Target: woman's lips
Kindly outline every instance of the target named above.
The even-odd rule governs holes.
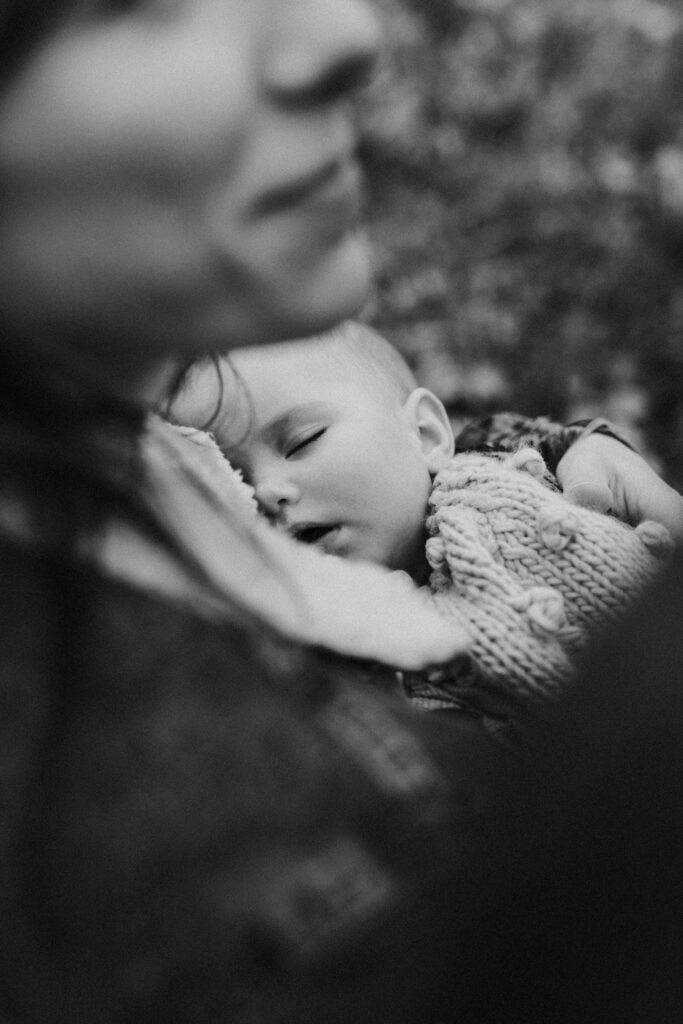
[[[273,215],[302,207],[337,207],[341,209],[358,210],[360,195],[360,168],[356,160],[351,157],[333,159],[313,171],[267,191],[255,201],[254,209],[257,216]]]

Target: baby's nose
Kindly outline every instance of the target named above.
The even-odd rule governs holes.
[[[287,507],[295,503],[300,497],[299,489],[294,482],[285,478],[271,476],[255,484],[255,496],[259,506],[264,513],[272,518],[279,518],[285,514]]]

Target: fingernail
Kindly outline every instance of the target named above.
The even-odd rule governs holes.
[[[574,504],[605,513],[610,511],[613,503],[612,493],[607,486],[590,481],[579,481],[568,488],[564,493],[567,500]]]

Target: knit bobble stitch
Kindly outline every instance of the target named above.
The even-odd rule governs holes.
[[[673,539],[668,529],[661,524],[653,521],[645,521],[636,526],[636,533],[646,548],[654,555],[661,558],[668,556],[673,550],[674,544]]]
[[[482,676],[525,699],[559,694],[573,679],[574,660],[592,638],[600,635],[655,575],[661,558],[672,548],[669,532],[657,523],[644,523],[635,529],[612,516],[568,503],[537,450],[527,447],[511,453],[458,453],[438,475],[430,499],[427,551],[431,572],[429,585],[437,607],[470,633],[472,661]]]
[[[537,636],[542,638],[554,635],[566,624],[566,618],[564,602],[562,594],[551,588],[543,586],[534,586],[512,600],[512,606],[517,610],[526,614],[532,632]]]
[[[442,538],[436,536],[428,538],[425,548],[427,561],[433,570],[441,570],[448,571],[446,552],[446,545]]]
[[[521,449],[514,453],[507,459],[505,464],[511,468],[527,472],[533,477],[537,479],[542,480],[546,471],[546,466],[542,456],[536,449],[529,447]]]
[[[556,509],[540,511],[537,522],[537,530],[539,538],[546,548],[553,551],[560,551],[565,549],[577,535],[579,526],[576,516],[569,511]]]

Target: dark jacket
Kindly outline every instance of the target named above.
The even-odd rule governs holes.
[[[497,872],[496,898],[481,919],[487,922],[479,938],[490,964],[495,964],[495,986],[478,979],[482,1022],[505,1020],[560,1024],[661,1024],[683,1020],[683,660],[683,550],[679,552],[660,582],[626,615],[610,639],[587,657],[578,689],[534,726],[529,736],[528,765],[515,804],[500,819],[500,836],[508,850]],[[511,842],[516,818],[518,838]]]
[[[470,718],[421,716],[389,693],[368,666],[349,664],[229,625],[217,625],[83,567],[41,556],[3,541],[0,621],[3,640],[0,664],[2,827],[2,1003],[0,1015],[10,1022],[253,1022],[420,1021],[425,1005],[417,964],[423,949],[429,953],[423,973],[433,970],[440,886],[453,871],[460,881],[488,846],[489,808],[503,780],[501,751]]]
[[[420,715],[382,691],[366,666],[345,665],[262,636],[257,641],[233,626],[216,626],[125,586],[2,544],[2,1015],[9,1022],[300,1022],[512,1022],[616,1024],[678,1021],[683,1009],[681,899],[683,716],[683,558],[592,661],[576,694],[529,728],[527,762],[513,764],[472,721],[457,715]],[[65,637],[65,620],[79,627]]]

